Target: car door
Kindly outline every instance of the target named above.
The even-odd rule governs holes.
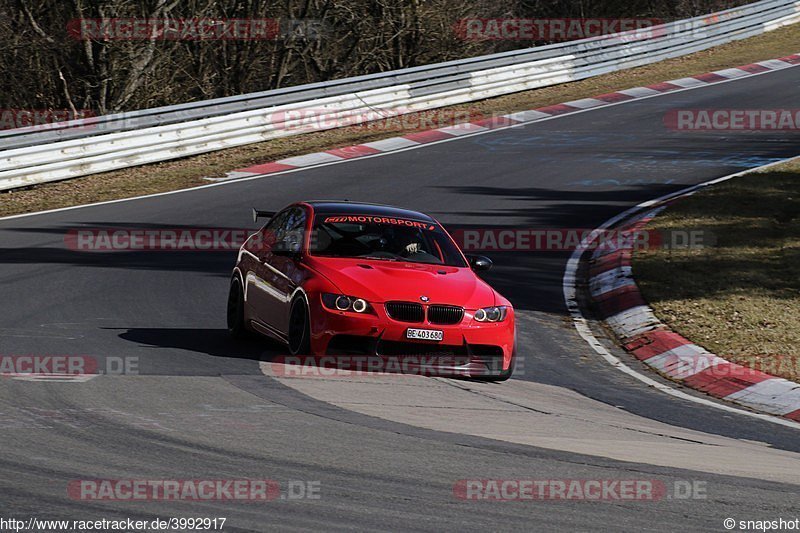
[[[249,268],[245,275],[246,297],[251,319],[261,326],[270,326],[268,317],[274,315],[275,311],[269,308],[275,305],[276,300],[272,294],[276,279],[276,273],[270,266],[274,256],[274,248],[282,227],[285,223],[289,213],[289,208],[277,214],[258,232],[249,239],[245,249],[253,256],[253,260],[249,262]],[[265,331],[274,335],[275,331]]]
[[[302,267],[301,262],[308,218],[306,207],[296,206],[288,209],[286,218],[282,222],[275,237],[276,241],[267,266],[272,271],[270,296],[273,300],[272,305],[268,306],[269,315],[264,317],[269,326],[284,335],[288,334],[289,309],[292,296],[305,277],[305,271]]]

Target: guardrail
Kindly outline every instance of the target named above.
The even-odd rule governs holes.
[[[177,158],[324,129],[477,100],[577,80],[673,58],[762,33],[800,21],[800,1],[766,0],[756,3],[682,21],[605,36],[382,73],[237,96],[54,124],[40,131],[10,130],[0,133],[0,191]]]

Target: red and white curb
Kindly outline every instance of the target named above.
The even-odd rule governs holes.
[[[589,262],[589,292],[593,302],[605,323],[611,328],[627,351],[660,373],[689,387],[756,410],[800,422],[800,384],[730,362],[706,350],[672,331],[656,317],[641,295],[635,282],[631,268],[632,248],[628,247],[623,249],[594,251]],[[660,206],[635,216],[615,228],[621,233],[631,235],[640,230],[666,206]]]
[[[331,163],[405,149],[421,145],[494,129],[535,122],[553,117],[650,97],[674,91],[710,85],[730,80],[754,75],[769,71],[779,70],[800,64],[800,53],[789,56],[716,71],[704,74],[672,80],[643,87],[638,87],[529,110],[471,122],[461,123],[441,128],[417,132],[378,141],[297,156],[229,171],[224,178],[205,178],[210,181],[225,181],[266,175],[296,169]]]

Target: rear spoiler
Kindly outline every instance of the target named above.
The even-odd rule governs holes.
[[[253,207],[252,213],[253,211],[253,221],[256,222],[260,219],[267,219],[272,218],[275,214],[275,212],[271,211],[260,210]]]

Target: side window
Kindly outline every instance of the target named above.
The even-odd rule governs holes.
[[[252,236],[248,242],[248,250],[255,254],[260,256],[274,248],[277,241],[277,237],[281,227],[285,221],[288,215],[288,210],[276,214],[262,229]]]
[[[307,218],[306,211],[301,207],[294,207],[284,212],[285,216],[280,220],[276,220],[276,227],[274,235],[275,241],[273,248],[274,251],[300,251],[303,244]]]
[[[268,222],[262,230],[263,237],[269,242],[279,242],[282,229],[290,211],[286,210],[279,213]]]

